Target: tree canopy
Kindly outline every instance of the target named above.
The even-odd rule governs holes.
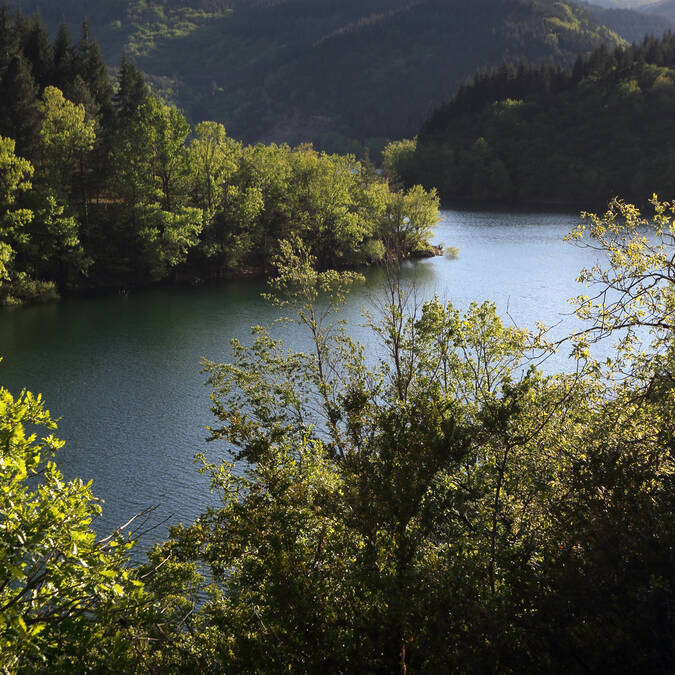
[[[649,38],[640,44],[616,50],[600,49],[579,60],[569,69],[504,64],[492,72],[478,73],[471,82],[462,87],[452,99],[432,113],[419,132],[414,156],[399,167],[407,183],[438,187],[442,200],[470,199],[483,201],[569,203],[600,206],[619,194],[635,202],[642,199],[652,191],[668,195],[675,179],[673,140],[675,136],[675,37],[668,33],[661,39]]]
[[[134,62],[125,54],[115,83],[111,83],[86,21],[79,42],[73,46],[66,28],[62,27],[52,48],[39,17],[26,21],[22,15],[12,15],[5,10],[2,15],[8,47],[0,88],[6,95],[0,99],[0,131],[3,135],[7,195],[0,204],[2,279],[0,283],[0,303],[7,304],[53,299],[59,294],[90,288],[121,289],[180,278],[196,282],[242,272],[266,273],[282,239],[297,235],[311,246],[322,267],[348,267],[427,253],[438,204],[435,193],[414,188],[402,194],[353,155],[339,156],[316,152],[311,146],[259,145],[247,148],[227,135],[223,124],[203,121],[193,129],[182,111],[151,94]],[[10,178],[20,169],[32,179],[17,182]]]

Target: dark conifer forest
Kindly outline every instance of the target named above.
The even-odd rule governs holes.
[[[645,200],[652,192],[669,195],[675,182],[675,37],[670,33],[660,39],[650,38],[628,48],[608,49],[604,47],[578,59],[572,68],[504,64],[495,70],[480,72],[458,90],[451,100],[434,111],[420,129],[415,150],[403,154],[399,168],[407,182],[437,186],[444,202],[460,199],[525,203],[568,203],[598,207],[618,194],[634,201]]]

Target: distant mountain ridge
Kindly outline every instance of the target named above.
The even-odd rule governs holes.
[[[493,67],[505,60],[566,63],[602,44],[620,45],[621,38],[578,4],[548,0],[379,0],[88,0],[63,0],[57,4],[41,0],[23,0],[26,12],[38,6],[52,30],[63,15],[76,27],[86,6],[96,36],[108,61],[115,66],[125,48],[171,100],[177,101],[194,121],[209,118],[223,121],[233,135],[249,140],[316,141],[335,150],[351,150],[349,139],[365,139],[377,146],[376,138],[411,135],[427,114],[479,68]]]
[[[658,14],[650,9],[651,5],[634,9],[619,8],[608,2],[600,6],[595,0],[592,4],[584,2],[580,3],[602,24],[615,31],[630,43],[640,42],[647,35],[659,37],[667,30],[675,28],[675,15],[671,18],[665,15]]]
[[[595,0],[594,4],[603,7],[608,8],[631,9],[638,9],[653,4],[656,0]]]
[[[605,10],[634,11],[644,15],[661,17],[669,20],[675,22],[675,0],[593,0],[592,4]]]
[[[675,0],[661,0],[663,1],[650,4],[642,8],[642,11],[651,14],[664,16],[675,22]]]

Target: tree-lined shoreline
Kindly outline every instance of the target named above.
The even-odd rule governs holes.
[[[1,232],[0,302],[9,305],[53,299],[63,292],[96,289],[127,289],[180,278],[204,280],[236,275],[245,270],[267,271],[281,239],[297,235],[309,243],[322,268],[360,266],[429,253],[431,228],[437,219],[438,201],[435,192],[416,187],[394,191],[372,166],[353,157],[319,153],[310,146],[265,145],[247,146],[229,137],[220,123],[203,122],[192,128],[181,111],[152,95],[135,65],[124,57],[115,84],[110,81],[98,47],[85,23],[81,40],[74,46],[64,25],[52,46],[39,17],[12,16],[5,7],[0,10],[0,38],[6,46],[0,64],[2,100],[0,111]]]

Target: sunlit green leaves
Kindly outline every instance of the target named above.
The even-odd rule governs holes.
[[[31,188],[31,180],[34,170],[30,162],[15,155],[15,143],[12,139],[0,137],[0,300],[3,294],[2,285],[10,278],[10,265],[15,253],[15,247],[26,242],[25,226],[33,219],[33,213],[29,210],[15,207],[17,195]]]
[[[105,544],[98,543],[90,524],[101,513],[101,507],[91,494],[91,482],[65,481],[51,457],[64,444],[50,433],[57,426],[39,396],[24,391],[15,399],[6,389],[0,388],[0,665],[9,672],[42,670],[49,666],[57,670],[79,668],[89,649],[92,661],[98,648],[107,651],[103,641],[110,628],[109,622],[114,615],[120,616],[140,601],[143,586],[128,569],[125,554],[130,545],[117,533]],[[123,648],[117,655],[108,649],[109,658],[125,657]],[[38,436],[40,429],[48,435]]]
[[[581,271],[579,281],[591,287],[591,295],[579,295],[575,300],[577,316],[590,322],[590,326],[573,336],[577,351],[585,355],[589,343],[610,336],[618,340],[618,353],[613,368],[639,372],[638,363],[661,358],[672,348],[675,328],[675,206],[668,202],[660,202],[655,194],[651,201],[654,212],[645,218],[635,206],[617,199],[612,202],[604,215],[582,214],[584,221],[568,235],[569,239],[583,246],[595,248],[603,257],[596,266]],[[649,358],[644,352],[646,337],[650,335]],[[587,229],[591,238],[584,237]]]
[[[50,86],[44,90],[40,107],[42,122],[40,130],[40,152],[45,164],[43,170],[51,176],[54,183],[53,188],[58,189],[62,183],[68,184],[76,162],[93,149],[96,137],[94,119],[87,119],[84,106],[75,104],[65,98],[58,88]]]

